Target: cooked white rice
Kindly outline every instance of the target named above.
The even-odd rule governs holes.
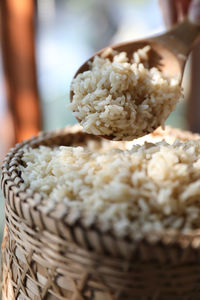
[[[112,220],[115,230],[118,235],[123,235],[127,230],[131,231],[135,238],[140,238],[152,231],[161,232],[165,229],[177,229],[184,233],[189,229],[196,229],[200,227],[200,140],[183,141],[177,140],[171,145],[164,141],[156,143],[146,143],[142,146],[134,145],[130,150],[112,149],[113,143],[109,150],[106,143],[104,148],[95,147],[91,143],[88,148],[78,147],[67,147],[63,146],[52,148],[44,146],[35,149],[27,148],[22,159],[24,165],[19,167],[22,172],[22,177],[30,190],[41,193],[51,205],[61,201],[70,207],[75,207],[82,210],[88,216],[88,220],[97,214],[106,227]]]
[[[80,122],[85,132],[97,135],[109,136],[116,140],[130,140],[144,135],[155,130],[159,125],[163,126],[170,113],[174,110],[177,103],[182,97],[182,92],[179,84],[179,80],[174,78],[169,78],[163,74],[156,68],[148,69],[148,52],[151,48],[148,46],[139,50],[133,54],[133,58],[130,63],[125,52],[117,53],[111,49],[104,53],[101,57],[96,56],[90,64],[90,70],[79,74],[72,82],[71,89],[73,93],[73,97],[72,102],[69,107]],[[113,61],[107,58],[105,58],[109,55],[113,56]]]

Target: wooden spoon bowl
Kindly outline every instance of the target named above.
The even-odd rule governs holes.
[[[183,76],[185,64],[189,54],[195,45],[197,41],[200,37],[200,25],[193,24],[187,18],[181,23],[174,27],[169,31],[161,35],[155,36],[150,38],[144,39],[137,41],[126,42],[109,46],[114,50],[121,52],[126,52],[129,59],[132,58],[132,54],[136,51],[148,45],[152,48],[148,53],[148,59],[149,67],[156,67],[162,72],[171,77],[179,76],[181,85]],[[74,76],[74,78],[79,74],[89,70],[89,66],[88,62],[92,61],[96,55],[100,55],[109,47],[107,47],[97,52],[84,63],[77,71]],[[71,90],[70,95],[70,100],[72,103],[73,97],[73,93]],[[112,139],[112,136],[104,136],[107,138]]]

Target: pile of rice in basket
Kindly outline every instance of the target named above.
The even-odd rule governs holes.
[[[34,149],[26,147],[22,160],[23,164],[19,166],[23,179],[30,191],[38,192],[43,195],[45,206],[53,206],[57,203],[62,202],[68,207],[75,207],[77,211],[84,212],[88,223],[97,215],[106,230],[111,222],[114,226],[115,233],[119,236],[123,236],[127,232],[131,232],[135,239],[140,239],[150,232],[160,232],[171,229],[186,233],[190,230],[200,228],[200,141],[199,136],[194,136],[195,139],[186,141],[169,136],[169,139],[163,140],[153,136],[146,136],[147,142],[143,139],[132,142],[116,142],[104,141],[100,144],[94,141],[89,142],[87,146],[83,147],[56,146],[52,148],[44,145]]]
[[[78,119],[85,132],[97,135],[108,136],[115,140],[131,140],[142,136],[154,131],[159,126],[164,126],[164,122],[175,108],[177,102],[183,98],[182,92],[178,78],[170,78],[163,74],[156,68],[149,68],[148,61],[148,53],[150,50],[150,45],[133,53],[133,59],[129,62],[126,52],[118,53],[110,48],[100,56],[95,56],[94,61],[89,63],[89,70],[80,74],[72,81],[71,90],[73,93],[73,98],[69,107],[73,112],[74,116]]]

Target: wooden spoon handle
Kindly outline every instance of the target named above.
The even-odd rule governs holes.
[[[169,32],[170,36],[172,36],[178,41],[182,44],[182,54],[187,55],[188,55],[191,50],[194,46],[197,41],[200,37],[200,25],[195,24],[191,23],[188,19],[184,19],[186,20],[180,24],[181,25],[176,26]]]
[[[183,22],[178,25],[175,26],[165,34],[155,37],[155,41],[160,43],[174,53],[182,66],[183,68],[188,55],[194,46],[197,41],[200,37],[200,25],[195,24],[191,23],[187,18]]]

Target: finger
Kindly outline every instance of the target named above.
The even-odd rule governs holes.
[[[169,28],[174,24],[176,23],[178,19],[177,12],[175,4],[176,1],[172,0],[159,0],[159,4],[162,12],[164,21],[166,26]]]
[[[185,17],[188,13],[188,11],[191,0],[175,0],[175,3],[177,12],[177,16],[178,22],[181,22]]]
[[[200,25],[200,0],[193,0],[190,5],[189,10],[188,17],[191,22],[195,24]]]

